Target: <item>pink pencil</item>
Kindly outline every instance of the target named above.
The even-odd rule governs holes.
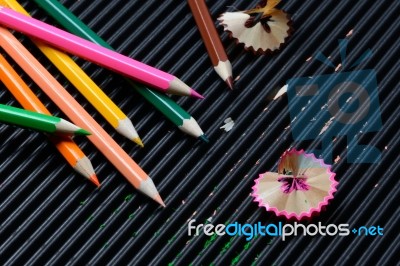
[[[185,96],[190,96],[198,98],[204,98],[179,79],[172,75],[113,51],[81,38],[40,21],[17,12],[5,7],[0,6],[0,24],[50,44],[60,49],[109,69],[166,93]]]

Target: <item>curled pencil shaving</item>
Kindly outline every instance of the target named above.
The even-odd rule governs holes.
[[[252,195],[260,207],[264,207],[268,211],[272,211],[278,216],[284,216],[288,219],[293,218],[299,220],[305,218],[309,218],[313,215],[320,212],[323,207],[327,205],[329,200],[333,199],[333,195],[337,189],[338,182],[334,179],[335,173],[331,172],[331,166],[324,163],[322,159],[318,159],[312,154],[308,154],[301,150],[292,149],[285,152],[281,157],[278,166],[278,172],[267,172],[259,175],[255,182],[256,183],[252,188],[253,190]]]
[[[292,32],[290,16],[276,7],[280,0],[269,0],[267,1],[262,1],[256,8],[244,11],[230,12],[223,13],[218,19],[221,25],[223,25],[225,31],[229,32],[231,37],[236,39],[238,43],[243,43],[246,50],[250,50],[257,54],[263,54],[272,52],[280,49]]]

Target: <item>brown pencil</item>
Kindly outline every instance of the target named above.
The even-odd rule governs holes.
[[[203,40],[205,44],[206,48],[215,70],[218,74],[228,85],[232,90],[233,86],[232,67],[218,34],[211,16],[207,6],[204,0],[188,0],[188,3]]]

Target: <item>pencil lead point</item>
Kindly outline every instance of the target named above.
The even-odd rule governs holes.
[[[209,141],[208,137],[204,134],[200,136],[199,135],[199,139],[205,142],[205,143],[209,143]]]
[[[201,99],[203,99],[206,98],[194,90],[192,89],[190,89],[190,96],[196,98]]]
[[[134,138],[132,140],[142,148],[144,148],[144,145],[142,141],[139,137]]]
[[[166,206],[159,194],[157,194],[154,198],[155,201],[165,208]]]
[[[94,174],[90,176],[89,179],[91,182],[95,184],[98,188],[100,187],[100,183],[96,175]]]
[[[233,90],[233,80],[232,76],[229,76],[225,81],[227,85],[228,85],[231,90]]]
[[[74,132],[76,135],[91,135],[91,133],[90,132],[85,130],[81,128],[77,130]]]

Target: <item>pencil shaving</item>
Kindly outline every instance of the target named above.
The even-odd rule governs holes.
[[[228,132],[233,128],[234,124],[234,121],[230,118],[232,117],[228,117],[228,118],[224,120],[225,125],[224,123],[224,125],[220,127],[220,129],[224,129],[226,131],[224,132]]]
[[[309,218],[313,215],[320,212],[324,206],[328,204],[329,200],[333,199],[333,195],[337,190],[338,182],[334,179],[335,173],[331,172],[331,166],[324,163],[322,159],[318,159],[312,154],[307,154],[302,150],[298,151],[293,149],[285,152],[281,157],[278,167],[278,172],[267,172],[259,175],[255,182],[252,194],[254,201],[258,203],[259,207],[263,207],[268,211],[272,211],[278,216],[283,216],[289,219],[293,218],[299,220],[305,218]]]
[[[273,99],[274,100],[278,99],[278,98],[287,92],[288,85],[286,83],[276,94]]]
[[[279,0],[271,0],[267,1],[263,0],[256,8],[244,11],[230,12],[225,12],[218,18],[220,25],[224,26],[224,30],[230,33],[230,36],[235,39],[239,43],[243,43],[246,50],[250,50],[257,54],[264,54],[273,52],[280,49],[292,31],[290,18],[288,14],[274,7],[281,1]]]

